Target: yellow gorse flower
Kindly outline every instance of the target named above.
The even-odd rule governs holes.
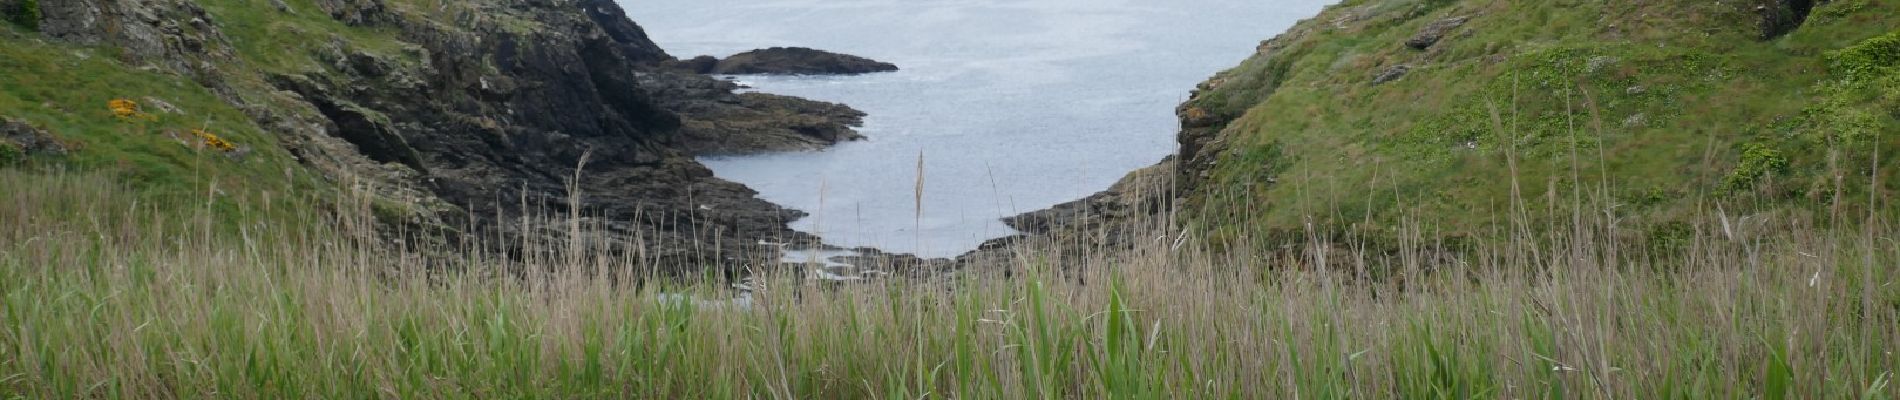
[[[224,152],[231,152],[237,150],[235,145],[227,141],[204,129],[192,129],[191,132],[200,138],[206,146]]]
[[[130,117],[138,114],[138,104],[134,101],[123,99],[115,99],[108,102],[109,107],[118,117]]]
[[[138,102],[125,99],[113,99],[108,102],[108,108],[118,117],[125,120],[138,119],[142,119],[150,121],[156,120],[156,116],[141,112]]]

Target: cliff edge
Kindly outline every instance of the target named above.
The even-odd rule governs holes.
[[[767,203],[743,186],[716,178],[693,156],[818,148],[859,137],[852,129],[864,115],[846,106],[783,96],[735,93],[732,84],[662,66],[675,61],[611,0],[454,1],[368,0],[0,0],[6,23],[0,23],[0,74],[13,81],[0,86],[0,115],[69,143],[73,154],[57,162],[120,172],[156,186],[202,184],[204,165],[191,152],[226,151],[228,156],[212,159],[230,190],[282,191],[343,186],[374,188],[378,214],[394,224],[447,233],[447,239],[556,238],[519,220],[583,210],[610,232],[644,241],[644,259],[668,267],[729,266],[770,251],[756,242],[817,242],[785,225],[803,214]]]

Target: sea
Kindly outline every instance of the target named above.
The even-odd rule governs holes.
[[[1017,234],[999,219],[1081,198],[1107,188],[1126,173],[1153,164],[1174,152],[1178,121],[1173,112],[1199,82],[1248,58],[1260,43],[1334,2],[1327,0],[620,0],[621,5],[661,46],[676,57],[725,56],[753,49],[780,46],[810,47],[895,63],[902,71],[854,76],[731,76],[754,90],[846,104],[869,113],[860,132],[869,138],[822,150],[702,159],[718,176],[756,188],[765,200],[811,213],[792,228],[822,236],[831,246],[864,247],[928,257],[950,257],[972,250],[986,240]]]

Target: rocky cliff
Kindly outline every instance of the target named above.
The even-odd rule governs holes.
[[[8,27],[7,46],[19,45],[23,55],[48,58],[48,64],[3,64],[15,76],[61,76],[55,64],[90,62],[93,50],[116,55],[104,73],[196,84],[224,103],[198,108],[236,108],[247,121],[226,121],[236,141],[268,146],[260,160],[280,152],[335,184],[357,183],[378,188],[388,202],[404,205],[385,216],[463,237],[535,237],[540,228],[514,223],[525,216],[564,215],[573,206],[597,217],[607,230],[646,242],[647,258],[666,266],[737,265],[760,250],[759,240],[809,242],[815,239],[786,228],[785,222],[801,215],[755,198],[753,190],[716,178],[693,155],[815,148],[859,137],[851,129],[863,115],[845,106],[764,94],[734,94],[734,85],[660,66],[677,61],[655,44],[612,0],[485,0],[448,2],[417,0],[51,0],[32,2],[8,0],[9,19],[31,21]],[[44,107],[0,107],[0,115],[10,114],[53,127],[81,122],[106,104],[70,104],[25,92],[14,98],[42,100]],[[113,93],[182,102],[178,93]],[[83,134],[52,131],[83,141]]]

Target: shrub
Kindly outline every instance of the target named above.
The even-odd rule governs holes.
[[[1827,56],[1831,69],[1851,81],[1871,79],[1886,74],[1897,65],[1900,65],[1900,30],[1882,36],[1873,38],[1851,47],[1830,53]]]
[[[4,12],[4,16],[8,21],[34,31],[39,30],[39,21],[41,17],[41,13],[39,5],[39,0],[19,0],[14,2],[9,2],[5,4],[0,4],[0,12]]]
[[[25,160],[25,156],[24,151],[12,143],[5,141],[0,141],[0,167],[12,166],[21,163]]]
[[[1724,181],[1723,188],[1729,191],[1743,191],[1754,187],[1763,177],[1773,173],[1784,173],[1790,168],[1790,161],[1782,152],[1767,145],[1759,143],[1747,143],[1742,146],[1742,154],[1740,163]]]

